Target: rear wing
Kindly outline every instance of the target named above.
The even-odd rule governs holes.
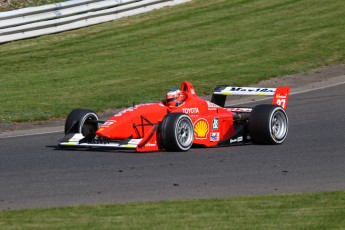
[[[265,88],[243,87],[221,86],[216,86],[214,89],[212,96],[211,102],[212,102],[222,107],[224,107],[225,106],[226,96],[234,95],[245,96],[273,96],[272,104],[275,104],[280,106],[286,109],[288,101],[288,96],[290,91],[290,87],[287,86],[275,88]]]

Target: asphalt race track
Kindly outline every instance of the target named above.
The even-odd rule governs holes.
[[[284,144],[277,146],[263,146],[253,145],[206,149],[206,148],[193,149],[184,153],[173,153],[163,152],[142,154],[108,151],[76,151],[56,150],[57,141],[62,137],[62,133],[56,133],[6,138],[0,138],[0,210],[77,205],[84,204],[98,204],[140,201],[148,201],[224,197],[263,194],[273,194],[341,190],[345,190],[345,84],[299,94],[291,95],[287,111],[290,124],[289,134]]]

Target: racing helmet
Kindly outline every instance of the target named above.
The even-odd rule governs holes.
[[[166,105],[170,108],[175,108],[179,106],[179,105],[183,103],[184,99],[184,94],[178,89],[172,89],[168,91],[166,95]]]

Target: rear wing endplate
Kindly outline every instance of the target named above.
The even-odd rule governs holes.
[[[225,106],[226,96],[234,95],[245,96],[273,96],[272,104],[275,104],[280,106],[286,109],[288,101],[288,96],[290,92],[290,87],[287,86],[275,88],[266,88],[244,87],[221,86],[220,86],[216,86],[214,89],[212,96],[211,102],[212,102],[222,107],[224,107]]]

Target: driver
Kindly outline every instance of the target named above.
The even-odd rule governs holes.
[[[171,89],[171,90],[167,92],[166,97],[166,105],[170,108],[176,108],[183,103],[185,98],[183,93],[178,89]]]

